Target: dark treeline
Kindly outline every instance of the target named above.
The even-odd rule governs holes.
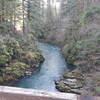
[[[0,0],[0,29],[1,33],[5,33],[4,34],[8,33],[9,34],[12,30],[12,34],[16,33],[16,30],[20,30],[23,34],[27,33],[31,32],[29,33],[33,33],[37,30],[39,29],[36,29],[40,27],[40,24],[42,24],[42,0]],[[32,30],[33,29],[35,30]]]
[[[23,34],[28,33],[40,38],[42,38],[45,33],[46,33],[50,30],[51,30],[52,25],[54,24],[56,11],[56,7],[57,6],[53,7],[50,5],[54,3],[54,1],[51,2],[50,0],[44,1],[46,0],[0,0],[0,30],[1,34],[13,34],[17,33],[18,30],[21,34]]]

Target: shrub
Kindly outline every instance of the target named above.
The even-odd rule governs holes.
[[[88,8],[84,13],[84,15],[83,13],[80,17],[80,23],[83,24],[87,23],[87,21],[91,20],[91,18],[92,20],[95,14],[100,14],[100,7],[98,6],[92,6]]]

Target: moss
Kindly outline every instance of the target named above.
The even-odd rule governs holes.
[[[5,68],[6,72],[10,71],[14,72],[12,71],[18,71],[19,69],[19,71],[23,69],[23,70],[27,68],[29,68],[29,66],[24,63],[20,62],[13,62],[15,63],[11,63],[9,66]]]
[[[76,69],[75,70],[71,71],[73,72],[65,73],[63,77],[66,78],[75,79],[80,80],[84,80],[84,79],[83,75],[82,75],[80,70]]]
[[[6,64],[9,60],[10,62],[10,58],[9,57],[5,55],[1,55],[0,58],[0,64]]]
[[[2,76],[0,76],[0,83],[3,83],[4,81]]]
[[[15,62],[17,63],[14,63],[13,67],[16,68],[20,68],[24,69],[28,67],[27,66],[25,63],[19,62]]]
[[[24,72],[18,71],[13,71],[13,74],[14,78],[19,78],[24,76],[26,74]]]
[[[27,42],[26,40],[28,39],[22,39],[26,41],[20,41],[20,42],[16,39],[12,37],[9,36],[5,37],[1,37],[0,35],[0,41],[1,39],[0,44],[0,64],[2,73],[0,75],[3,77],[0,77],[0,83],[5,82],[12,80],[13,81],[20,78],[21,77],[25,76],[26,75],[31,75],[35,68],[39,66],[40,62],[44,60],[42,56],[38,50],[37,49],[37,48],[33,43],[33,42],[32,40],[30,44],[30,41]],[[36,49],[34,49],[35,47]],[[26,48],[28,49],[25,49]]]
[[[57,83],[56,87],[59,91],[64,92],[69,92],[70,94],[70,87],[67,87],[67,89],[64,87],[58,84]]]
[[[30,65],[31,67],[34,63],[35,64],[41,61],[42,59],[43,61],[43,58],[40,53],[36,52],[32,52],[28,51],[26,52],[24,52],[24,54],[20,60],[21,61],[25,63]]]
[[[79,94],[80,96],[81,92],[79,90],[75,90],[70,88],[71,87],[66,86],[64,87],[58,84],[57,86],[56,84],[56,87],[59,91],[68,93],[72,93]]]
[[[7,50],[7,46],[3,44],[1,44],[0,49],[0,55],[9,55],[9,52]]]
[[[11,67],[6,67],[5,70],[8,71],[12,71],[14,69]]]
[[[98,87],[95,87],[96,92],[99,94],[100,94],[100,86],[96,86]]]
[[[19,78],[25,75],[25,71],[30,67],[24,63],[20,62],[16,62],[14,63],[13,63],[8,67],[5,68],[6,74],[8,74],[12,75],[15,79],[18,78]]]

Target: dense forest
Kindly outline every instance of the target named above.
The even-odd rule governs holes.
[[[26,75],[31,75],[34,70],[39,66],[44,59],[40,52],[35,44],[36,38],[37,36],[41,36],[39,35],[37,35],[41,29],[40,28],[41,25],[43,21],[42,20],[42,10],[41,1],[39,0],[32,0],[28,1],[22,0],[0,0],[0,83],[3,84],[3,83],[19,79],[21,77],[22,77]]]
[[[98,0],[0,0],[0,84],[3,84],[10,81],[15,81],[22,77],[29,75],[31,75],[38,66],[45,60],[42,54],[37,45],[37,41],[42,42],[50,43],[51,44],[58,45],[61,49],[61,51],[64,56],[67,63],[73,65],[77,66],[77,68],[71,71],[64,74],[62,78],[55,82],[55,85],[58,90],[62,92],[73,93],[85,95],[99,95],[100,97],[100,1]]]

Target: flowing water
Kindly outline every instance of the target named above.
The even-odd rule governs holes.
[[[56,80],[61,77],[66,70],[67,70],[67,66],[64,58],[63,55],[62,55],[59,47],[45,43],[39,43],[39,49],[41,50],[43,57],[44,55],[45,60],[41,66],[41,68],[37,71],[35,73],[34,72],[32,76],[24,78],[14,83],[13,86],[25,88],[31,88],[41,90],[53,91],[53,92],[57,91],[55,87],[55,80]]]

